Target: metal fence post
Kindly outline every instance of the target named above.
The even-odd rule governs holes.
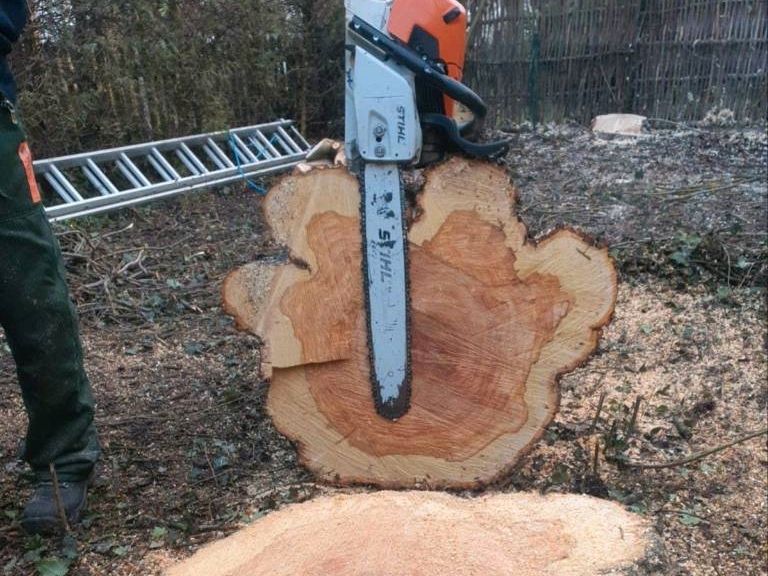
[[[539,77],[540,44],[539,23],[539,16],[536,14],[531,39],[531,47],[529,64],[528,85],[528,101],[529,117],[535,129],[540,120]]]

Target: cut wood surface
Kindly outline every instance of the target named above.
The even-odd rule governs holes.
[[[650,574],[664,566],[658,542],[642,518],[626,511],[616,503],[578,495],[500,494],[470,500],[436,492],[380,492],[376,493],[322,497],[275,512],[227,538],[204,548],[191,558],[169,569],[165,576],[307,576],[311,575],[360,576],[408,575],[413,576],[580,576],[614,574]]]
[[[411,409],[396,423],[377,416],[371,391],[362,286],[358,180],[344,169],[324,169],[282,179],[265,198],[265,215],[277,241],[290,249],[291,262],[275,266],[255,262],[229,275],[223,289],[225,309],[236,317],[239,326],[260,336],[265,341],[263,374],[271,379],[267,408],[279,430],[297,443],[302,462],[324,480],[339,483],[373,483],[383,486],[471,487],[492,481],[508,470],[542,433],[559,408],[558,376],[584,362],[596,347],[601,329],[611,317],[616,295],[616,272],[606,249],[593,246],[574,230],[559,230],[535,242],[527,240],[525,227],[514,214],[515,193],[502,167],[456,158],[427,171],[425,188],[418,195],[408,230],[413,374]]]

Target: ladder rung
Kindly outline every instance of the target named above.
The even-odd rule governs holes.
[[[135,181],[138,181],[137,187],[146,186],[151,186],[151,183],[132,161],[125,153],[120,153],[120,159],[127,169],[128,171],[132,173],[135,178]]]
[[[186,144],[182,143],[180,147],[180,150],[189,160],[197,169],[201,173],[208,173],[209,171],[207,168],[192,151]]]
[[[76,200],[70,196],[66,190],[64,189],[51,172],[46,172],[44,176],[51,186],[63,200],[67,203],[74,203]]]
[[[245,159],[240,162],[257,162],[258,158],[254,155],[248,147],[235,133],[230,136],[235,143],[235,151],[239,150],[238,149],[243,151],[245,155]]]
[[[297,153],[295,149],[286,139],[286,137],[281,134],[280,133],[280,138],[279,140],[281,144],[284,148],[287,154],[292,154]]]
[[[173,180],[179,180],[182,178],[178,173],[156,148],[152,148],[151,154],[160,164],[164,168],[171,178]]]
[[[180,160],[193,175],[198,175],[202,173],[199,169],[186,154],[183,149],[179,149],[174,152]]]
[[[285,143],[279,133],[273,133],[270,140],[273,144],[283,149],[283,153],[291,154],[292,152],[291,148]]]
[[[136,178],[128,167],[123,161],[124,160],[120,159],[116,161],[116,165],[120,171],[133,187],[134,189],[141,188],[142,186],[141,182]]]
[[[222,168],[230,167],[228,168],[234,167],[234,165],[229,158],[218,146],[213,140],[212,138],[208,138],[208,145],[210,148],[209,154],[214,158],[218,158],[221,163],[223,163]]]
[[[60,170],[56,166],[52,166],[50,170],[52,174],[63,188],[65,189],[71,198],[75,201],[80,201],[83,199],[79,193],[78,193]]]
[[[93,172],[90,166],[84,166],[82,170],[85,176],[98,191],[102,196],[108,196],[110,192]]]
[[[219,170],[224,170],[228,167],[215,152],[213,148],[208,144],[204,144],[204,150],[208,156],[210,160],[214,163]]]
[[[255,136],[263,143],[273,156],[278,156],[276,157],[282,156],[272,144],[264,135],[261,131],[256,131]]]
[[[118,193],[119,191],[112,183],[109,179],[93,160],[90,159],[86,160],[86,164],[93,174],[102,184],[107,190],[107,192],[111,194]]]
[[[258,140],[255,136],[249,136],[249,141],[251,145],[259,151],[259,155],[258,156],[259,160],[268,159],[272,158],[272,156],[269,152]]]
[[[175,180],[164,168],[152,155],[148,155],[146,158],[149,163],[154,169],[161,179],[166,182],[171,182]]]
[[[289,130],[296,136],[303,146],[302,151],[306,151],[312,148],[309,143],[295,127],[294,125],[290,125]]]
[[[293,151],[299,153],[304,151],[297,145],[286,131],[282,127],[278,127],[277,131],[290,146]]]

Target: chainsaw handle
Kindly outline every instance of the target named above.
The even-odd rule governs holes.
[[[473,142],[462,137],[459,127],[454,119],[441,114],[430,113],[423,116],[422,121],[425,126],[430,126],[441,130],[446,136],[451,143],[467,155],[478,158],[486,158],[495,159],[501,157],[508,151],[510,144],[509,140],[503,140],[494,142],[482,143]]]
[[[478,118],[484,118],[487,113],[487,106],[480,96],[465,85],[445,74],[406,45],[396,41],[356,16],[351,19],[349,26],[350,30],[381,50],[384,54],[404,66],[452,99],[465,105]]]

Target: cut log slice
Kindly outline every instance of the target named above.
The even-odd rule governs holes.
[[[325,169],[283,179],[265,198],[265,213],[277,241],[289,247],[291,263],[274,267],[256,263],[237,270],[227,278],[223,291],[225,309],[236,317],[239,326],[259,335],[264,341],[264,373],[271,381],[267,406],[277,428],[297,444],[302,462],[325,481],[340,483],[371,483],[387,487],[475,487],[502,476],[540,436],[559,408],[558,376],[578,366],[595,350],[601,329],[611,318],[616,296],[616,273],[606,249],[595,247],[574,230],[561,229],[535,242],[527,240],[525,227],[514,214],[515,193],[502,167],[455,158],[428,171],[408,231],[411,310],[412,391],[410,411],[394,423],[377,415],[371,389],[362,284],[358,180],[343,169]]]
[[[382,492],[324,497],[291,506],[271,514],[227,538],[204,548],[191,558],[171,568],[165,576],[301,576],[306,575],[371,576],[399,574],[417,576],[538,576],[639,575],[663,573],[664,559],[658,539],[642,518],[630,513],[614,503],[585,496],[570,495],[502,494],[474,499],[465,499],[436,492]]]

